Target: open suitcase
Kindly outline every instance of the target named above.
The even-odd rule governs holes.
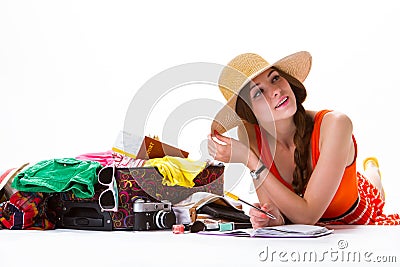
[[[115,168],[115,177],[118,189],[118,210],[114,212],[110,211],[101,211],[98,200],[100,194],[107,188],[100,184],[95,184],[95,194],[93,198],[88,199],[76,198],[72,193],[68,192],[60,193],[57,197],[58,206],[57,210],[58,215],[57,228],[63,228],[89,230],[144,230],[140,222],[134,221],[139,215],[134,211],[135,203],[139,200],[147,201],[151,203],[162,203],[167,200],[173,205],[185,199],[195,192],[207,192],[219,195],[223,195],[224,174],[224,165],[208,165],[202,172],[198,174],[194,180],[195,186],[191,188],[176,186],[166,186],[162,185],[162,176],[157,169],[152,167],[120,168]]]

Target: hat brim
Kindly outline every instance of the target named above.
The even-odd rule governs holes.
[[[253,79],[262,73],[271,68],[275,68],[283,72],[293,78],[290,82],[295,83],[294,85],[305,90],[304,86],[302,84],[308,75],[311,68],[312,58],[309,52],[303,51],[295,53],[281,59],[272,64],[268,65],[251,75],[247,80],[242,86],[238,93],[234,93],[232,97],[228,101],[224,107],[217,113],[211,125],[211,132],[218,131],[216,132],[222,133],[226,132],[244,123],[242,119],[237,115],[236,110],[236,103],[238,95],[240,91],[245,85],[249,81]]]

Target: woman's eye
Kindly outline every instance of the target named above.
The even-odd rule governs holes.
[[[278,75],[274,75],[272,78],[272,82],[275,82],[279,80],[280,76],[277,74]]]
[[[258,89],[254,92],[253,97],[253,99],[257,98],[259,96],[263,93],[263,89]]]

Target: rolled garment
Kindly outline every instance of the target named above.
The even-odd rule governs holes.
[[[202,161],[196,161],[185,158],[169,156],[165,156],[161,158],[156,158],[148,159],[143,166],[147,167],[149,166],[156,167],[163,176],[163,185],[172,186],[178,185],[185,187],[192,187],[196,184],[193,181],[196,176],[206,167],[206,162]]]

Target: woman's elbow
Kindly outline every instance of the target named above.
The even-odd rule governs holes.
[[[312,218],[308,219],[305,219],[301,224],[311,225],[315,225],[317,222],[318,224],[319,218],[318,219]]]
[[[297,224],[314,225],[319,222],[320,218],[320,216],[308,215],[310,216],[301,216],[297,218],[293,218],[291,221],[292,223]]]

